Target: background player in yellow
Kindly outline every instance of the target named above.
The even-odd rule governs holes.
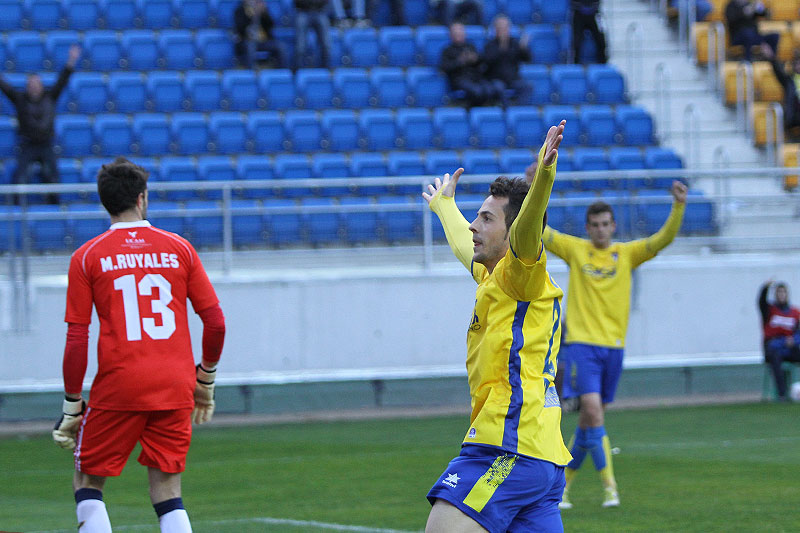
[[[587,454],[591,455],[604,487],[603,507],[616,507],[620,502],[612,463],[610,442],[604,427],[604,406],[612,402],[621,373],[625,338],[629,315],[632,271],[671,243],[679,231],[683,217],[688,189],[682,182],[674,181],[671,190],[674,200],[669,217],[660,230],[650,237],[625,243],[612,243],[616,226],[612,208],[604,202],[595,202],[587,208],[586,229],[589,240],[563,234],[549,227],[544,230],[543,238],[546,249],[566,261],[570,269],[567,308],[569,317],[565,343],[566,372],[564,378],[564,391],[570,389],[581,398],[578,426],[569,446],[573,459],[566,468],[566,487],[560,508],[567,509],[572,507],[568,494],[570,485]]]
[[[530,188],[524,179],[497,178],[490,186],[490,192],[471,225],[463,216],[454,202],[455,187],[463,169],[436,181],[423,196],[442,222],[450,247],[478,284],[476,301],[467,332],[467,366],[472,408],[470,424],[459,456],[453,459],[427,495],[433,505],[425,532],[563,532],[559,507],[564,485],[563,466],[571,459],[559,432],[561,411],[554,385],[560,337],[562,291],[546,271],[546,256],[541,240],[547,204],[554,180],[557,157],[565,122],[550,129],[538,157],[538,170]]]

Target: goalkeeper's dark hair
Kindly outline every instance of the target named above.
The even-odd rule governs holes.
[[[586,223],[589,224],[589,217],[595,215],[601,214],[607,212],[611,215],[612,222],[616,220],[615,219],[613,209],[608,203],[601,201],[596,201],[590,205],[587,209],[586,214]]]
[[[146,191],[149,173],[143,168],[122,157],[118,157],[113,163],[103,165],[99,171],[97,177],[98,192],[101,202],[110,215],[115,216],[135,206],[139,195]]]
[[[490,195],[499,198],[508,198],[508,202],[504,209],[505,220],[508,231],[518,215],[525,198],[529,190],[529,186],[525,180],[520,178],[515,178],[511,179],[504,176],[499,176],[490,186]],[[546,226],[547,220],[547,213],[545,212],[543,219],[542,229]]]

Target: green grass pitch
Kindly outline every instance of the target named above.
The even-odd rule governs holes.
[[[430,508],[424,494],[457,451],[468,422],[464,416],[414,419],[290,424],[249,427],[197,429],[184,476],[184,499],[196,532],[303,531],[422,531]],[[600,481],[588,458],[571,492],[575,508],[562,514],[567,532],[800,532],[800,430],[798,405],[757,404],[751,405],[686,407],[610,412],[606,424],[613,445],[621,449],[614,462],[623,506],[617,509],[601,509]],[[70,494],[71,456],[44,436],[0,439],[0,466],[4,476],[0,488],[0,531],[75,531],[74,505]],[[157,523],[147,496],[146,474],[133,457],[122,477],[108,480],[104,496],[116,531],[158,532]],[[574,414],[565,417],[563,428],[567,441],[577,420]]]

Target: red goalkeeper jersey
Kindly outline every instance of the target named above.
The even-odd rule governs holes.
[[[114,223],[109,230],[81,246],[72,256],[69,271],[65,322],[89,325],[94,304],[100,323],[98,350],[98,371],[91,388],[89,406],[109,410],[162,410],[192,407],[196,379],[187,314],[187,297],[197,312],[218,304],[218,300],[197,253],[189,242],[176,235],[151,226],[147,221]]]

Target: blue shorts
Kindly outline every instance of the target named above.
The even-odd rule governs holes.
[[[474,445],[462,446],[461,454],[450,462],[447,469],[432,487],[427,496],[432,505],[439,498],[455,506],[491,533],[537,532],[556,533],[564,532],[558,505],[562,498],[565,483],[564,468],[549,462],[509,453],[493,448]]]
[[[622,372],[622,365],[624,350],[617,348],[610,348],[592,345],[576,343],[572,343],[566,346],[567,358],[563,389],[565,397],[594,393],[600,393],[603,403],[613,403],[618,383]]]

